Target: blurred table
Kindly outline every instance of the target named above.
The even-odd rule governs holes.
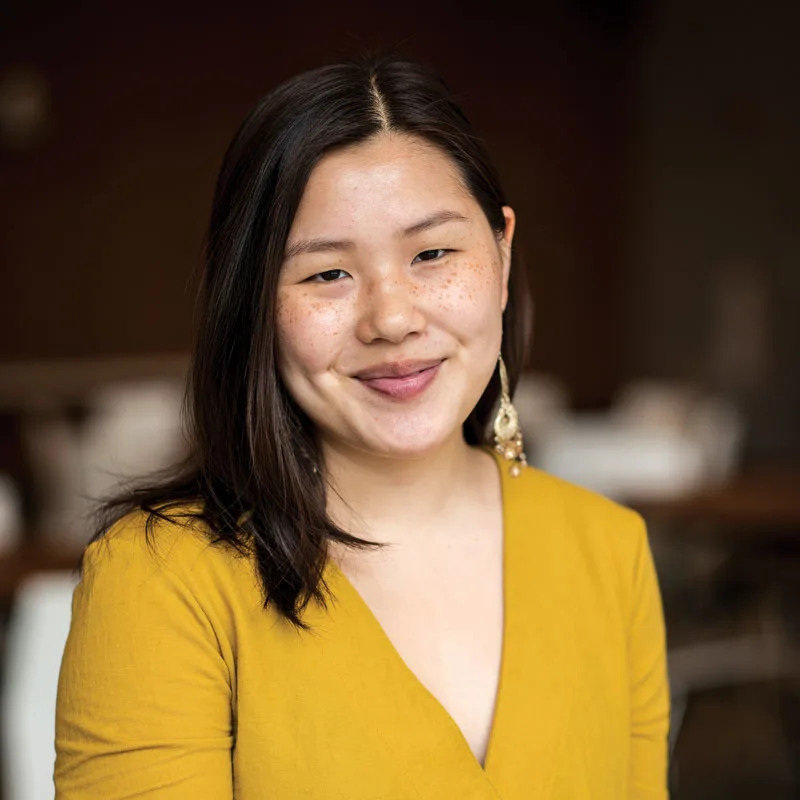
[[[629,504],[643,515],[654,538],[660,579],[664,594],[672,700],[671,743],[671,784],[674,796],[681,796],[714,775],[720,786],[730,784],[730,751],[738,751],[740,760],[748,760],[756,797],[773,797],[772,787],[778,776],[794,798],[800,785],[800,776],[790,775],[784,764],[800,764],[800,634],[797,611],[800,605],[800,468],[776,465],[747,471],[719,487],[709,488],[676,499],[639,501]]]
[[[629,504],[650,521],[668,523],[702,523],[710,529],[732,531],[755,535],[766,532],[770,535],[800,536],[800,468],[765,468],[738,476],[722,486],[707,489],[671,500],[642,500]],[[695,530],[680,524],[673,527],[677,531]]]
[[[671,500],[641,500],[627,503],[641,513],[648,522],[668,528],[672,535],[696,535],[699,531],[727,535],[733,534],[774,539],[793,538],[800,539],[800,468],[768,468],[744,474],[719,487],[711,488]],[[7,553],[0,555],[0,601],[10,601],[21,582],[30,574],[43,571],[72,571],[78,566],[81,551],[51,545],[29,536],[30,541]]]

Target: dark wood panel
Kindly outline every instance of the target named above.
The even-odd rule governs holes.
[[[628,80],[627,39],[580,16],[580,4],[549,2],[513,12],[475,3],[376,5],[293,4],[256,6],[233,2],[223,9],[176,3],[139,6],[89,2],[70,12],[39,4],[37,15],[18,6],[5,27],[1,67],[29,63],[49,81],[53,119],[48,136],[34,150],[0,157],[0,301],[0,360],[180,352],[188,349],[197,266],[215,175],[227,142],[250,105],[267,89],[294,72],[376,47],[394,47],[443,71],[494,152],[520,220],[519,237],[537,297],[535,365],[565,377],[580,402],[603,400],[617,387],[622,363],[617,284],[624,130]]]

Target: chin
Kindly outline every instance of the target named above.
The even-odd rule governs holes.
[[[461,436],[461,424],[450,420],[446,425],[442,420],[434,423],[430,420],[407,420],[383,430],[372,430],[362,439],[361,449],[381,457],[416,459],[434,453],[452,440],[455,435]]]
[[[364,447],[372,455],[397,460],[413,460],[422,458],[435,452],[441,445],[441,443],[400,443],[375,447]]]

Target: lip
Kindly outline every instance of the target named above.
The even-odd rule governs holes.
[[[370,389],[384,396],[397,400],[409,400],[421,394],[435,379],[443,360],[438,359],[433,361],[417,362],[396,362],[392,364],[383,364],[354,376]]]
[[[444,360],[440,358],[438,359],[416,360],[407,360],[395,362],[386,362],[356,373],[352,376],[365,381],[368,380],[386,378],[390,378],[394,379],[407,377],[440,364]]]

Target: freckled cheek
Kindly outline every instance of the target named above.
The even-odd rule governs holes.
[[[501,291],[499,270],[490,262],[469,262],[458,267],[429,288],[427,299],[431,306],[461,322],[459,326],[467,328],[488,319],[492,319],[500,314],[500,305]]]
[[[289,298],[279,299],[277,307],[277,327],[279,350],[284,367],[308,373],[327,369],[339,351],[342,339],[351,327],[350,313],[345,304],[310,298]]]

